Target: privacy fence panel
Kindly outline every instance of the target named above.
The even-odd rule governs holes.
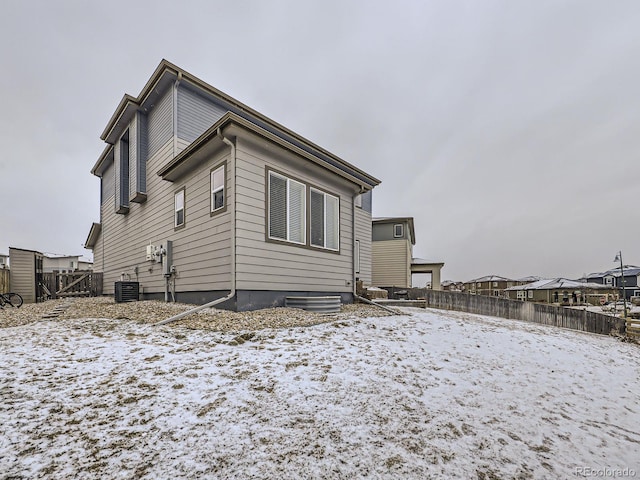
[[[621,318],[580,309],[575,309],[530,302],[457,292],[425,290],[426,307],[468,312],[471,313],[525,321],[594,333],[608,335],[613,331],[625,334],[625,321]]]

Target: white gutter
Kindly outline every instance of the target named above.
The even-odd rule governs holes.
[[[231,291],[227,296],[196,307],[166,319],[154,324],[154,326],[158,326],[167,324],[173,322],[207,308],[209,308],[233,298],[236,293],[236,201],[236,184],[235,180],[236,176],[236,149],[234,143],[223,135],[219,127],[217,133],[223,142],[229,145],[231,153],[231,170],[233,182],[233,202],[231,210]]]

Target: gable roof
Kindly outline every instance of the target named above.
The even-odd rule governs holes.
[[[168,61],[163,59],[158,66],[137,97],[125,94],[105,128],[100,138],[109,144],[114,144],[121,132],[129,123],[136,111],[145,111],[153,106],[160,93],[176,81],[184,82],[197,88],[199,92],[208,95],[224,106],[231,113],[218,121],[233,119],[237,121],[241,119],[251,124],[262,131],[278,137],[283,141],[314,157],[318,163],[352,180],[356,179],[358,184],[368,190],[379,184],[379,180],[310,141],[242,103]],[[93,175],[98,175],[102,168],[102,164],[108,156],[109,147],[107,147],[92,169]]]
[[[489,276],[480,277],[476,279],[470,280],[469,281],[464,283],[473,283],[488,282],[497,281],[510,282],[514,280],[505,277],[494,275],[487,275]]]
[[[553,279],[542,279],[529,284],[516,286],[505,289],[509,291],[530,290],[540,290],[563,289],[611,289],[611,287],[609,286],[596,283],[582,282],[561,278],[557,278]]]

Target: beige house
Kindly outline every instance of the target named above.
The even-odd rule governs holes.
[[[472,294],[490,296],[501,297],[505,297],[505,290],[516,285],[518,281],[496,275],[488,275],[468,281],[463,284],[464,291]]]
[[[48,253],[44,253],[43,262],[43,272],[61,272],[86,271],[92,269],[92,261],[80,255],[69,255]]]
[[[221,298],[223,308],[242,310],[283,305],[286,296],[340,295],[345,303],[353,300],[356,278],[371,282],[371,192],[379,180],[218,90],[180,68],[163,60],[137,97],[125,95],[100,137],[108,144],[91,171],[101,179],[100,221],[92,226],[85,245],[94,252],[94,271],[103,272],[104,293],[113,294],[116,280],[138,281],[143,298],[156,298],[203,304]]]
[[[436,290],[441,290],[441,270],[445,263],[430,261],[412,256],[415,239],[414,219],[410,217],[373,218],[372,231],[372,284],[377,287],[396,287],[407,288],[412,287],[412,273],[426,273],[431,274],[431,289]]]
[[[583,304],[588,303],[594,305],[598,305],[605,301],[616,298],[617,294],[616,289],[610,286],[594,283],[581,282],[560,278],[554,279],[543,279],[529,284],[510,287],[506,290],[507,298],[542,303],[552,303],[564,305]]]

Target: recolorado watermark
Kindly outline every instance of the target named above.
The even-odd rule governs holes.
[[[582,467],[576,467],[574,472],[576,476],[588,478],[633,478],[637,476],[637,471],[631,468],[604,468]]]

